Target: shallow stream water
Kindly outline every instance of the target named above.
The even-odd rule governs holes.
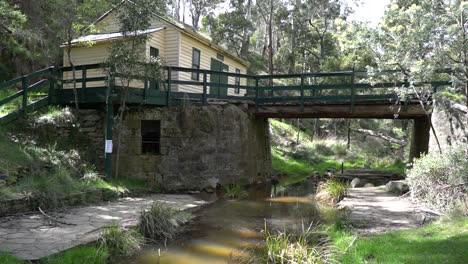
[[[281,188],[275,190],[269,186],[255,186],[250,188],[248,197],[240,200],[226,200],[220,199],[201,209],[195,213],[195,217],[188,226],[186,231],[177,240],[169,242],[166,248],[154,245],[125,260],[124,263],[153,264],[216,264],[228,263],[232,257],[244,256],[248,258],[251,251],[245,248],[261,248],[263,244],[263,231],[266,227],[270,230],[279,230],[301,228],[319,220],[318,211],[312,198],[314,190],[313,184],[309,183],[300,184],[287,189]]]

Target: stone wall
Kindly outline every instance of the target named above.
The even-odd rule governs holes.
[[[457,104],[439,95],[434,100],[434,106],[431,120],[438,139],[442,149],[444,149],[456,143],[468,143],[468,113],[463,111],[463,106],[459,104],[462,107],[457,107]],[[430,146],[430,151],[438,151],[437,143],[433,132],[431,131],[429,146]]]
[[[120,156],[119,175],[147,179],[149,183],[158,186],[167,191],[196,190],[207,188],[214,188],[218,184],[223,185],[233,183],[247,184],[251,182],[264,179],[271,174],[271,164],[268,123],[267,119],[257,119],[249,111],[247,105],[238,105],[228,104],[224,105],[165,107],[141,107],[129,110],[125,116]],[[161,120],[161,151],[159,155],[142,153],[141,140],[141,120]],[[114,169],[115,164],[118,130],[118,121],[114,120]]]

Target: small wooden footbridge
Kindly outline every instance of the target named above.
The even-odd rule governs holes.
[[[175,67],[163,67],[163,78],[156,80],[150,77],[134,77],[138,81],[132,81],[127,91],[126,102],[130,105],[139,105],[166,106],[186,104],[237,103],[246,103],[252,108],[252,112],[261,117],[306,118],[392,118],[417,119],[428,114],[417,98],[422,96],[414,92],[421,87],[429,87],[433,93],[438,87],[450,85],[450,81],[438,81],[410,84],[402,79],[401,74],[397,71],[389,71],[372,73],[352,71],[265,75],[251,75],[198,69]],[[50,67],[0,84],[0,88],[6,96],[0,97],[0,124],[8,123],[27,113],[49,105],[74,105],[75,97],[71,84],[75,83],[79,103],[82,108],[92,108],[100,105],[115,106],[121,103],[124,88],[116,81],[119,77],[118,73],[112,74],[113,79],[109,79],[109,74],[104,73],[106,69],[102,64],[75,66],[75,78],[72,79],[72,67]],[[199,81],[189,81],[172,77],[197,73]],[[382,81],[373,83],[368,80],[376,77]],[[233,82],[221,82],[222,79],[236,80]],[[431,93],[427,94],[425,99],[431,100]]]

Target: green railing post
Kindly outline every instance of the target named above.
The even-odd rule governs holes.
[[[202,100],[203,104],[207,104],[207,74],[206,70],[203,70],[203,93]]]
[[[304,111],[304,75],[301,75],[300,92],[300,110],[302,114]]]
[[[255,78],[255,107],[257,112],[258,112],[259,98],[259,80],[257,76]]]
[[[22,110],[23,114],[25,114],[27,113],[27,109],[28,89],[29,83],[28,85],[28,80],[26,76],[22,76],[22,80],[21,78],[22,84],[23,95],[22,100]]]
[[[171,104],[170,99],[171,101],[171,79],[172,71],[171,67],[168,67],[168,83],[167,96],[166,100],[167,102],[167,106],[170,106]]]
[[[82,74],[81,91],[81,102],[84,102],[86,97],[86,87],[87,79],[86,81],[87,76],[87,72],[86,65],[83,65],[82,68]]]
[[[55,80],[56,68],[53,66],[49,68],[49,75],[50,73],[48,80],[49,78],[49,82],[48,99],[48,104],[52,104],[53,100],[54,92]]]
[[[114,73],[112,67],[110,70],[107,90],[106,99],[106,121],[105,144],[105,171],[106,177],[111,178],[113,173],[112,166],[112,156],[113,144],[112,140],[113,124],[113,107],[112,92],[114,85]]]

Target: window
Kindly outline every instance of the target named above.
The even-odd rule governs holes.
[[[217,53],[217,59],[221,61],[224,61],[224,55]]]
[[[235,93],[238,94],[240,93],[240,76],[235,76],[235,85],[238,87],[235,87]],[[236,68],[235,71],[236,74],[240,74],[240,70]]]
[[[152,47],[150,47],[150,57],[154,58],[158,58],[159,56],[159,49]]]
[[[159,57],[159,49],[152,47],[150,47],[150,58],[155,59]],[[148,83],[149,89],[154,89],[159,90],[159,82],[156,80],[149,80]]]
[[[200,69],[200,50],[193,48],[192,57],[192,68],[195,69]],[[197,72],[192,72],[192,80],[199,80],[199,73]]]
[[[161,120],[141,120],[141,124],[142,152],[144,154],[160,154],[160,139],[161,135],[160,131],[161,127]]]

